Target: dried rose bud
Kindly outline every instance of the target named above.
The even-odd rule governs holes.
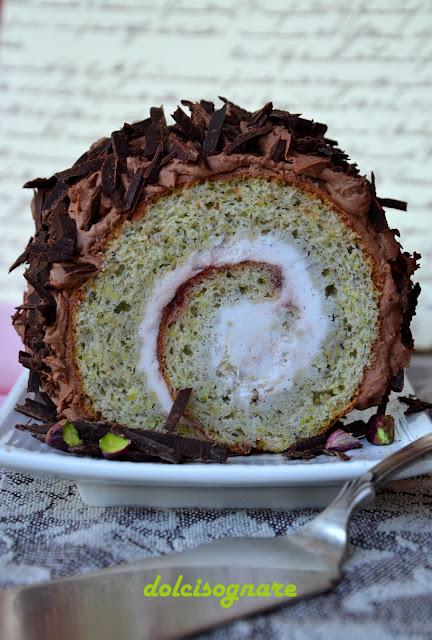
[[[355,437],[351,434],[341,429],[337,429],[328,436],[325,446],[325,449],[340,452],[345,452],[345,451],[357,448],[361,448],[362,446],[361,442]]]
[[[108,459],[115,459],[121,456],[131,445],[131,441],[123,436],[114,434],[109,432],[104,435],[99,441],[99,447],[101,451],[103,456]]]
[[[380,414],[376,414],[370,418],[368,422],[367,439],[369,442],[375,445],[388,445],[393,443],[395,434],[395,425],[393,416]]]
[[[68,451],[68,446],[64,439],[63,434],[63,430],[64,422],[58,422],[51,426],[46,434],[45,439],[45,443],[50,446],[63,451]]]

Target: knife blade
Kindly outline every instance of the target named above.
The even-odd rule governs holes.
[[[116,640],[123,638],[130,640],[168,640],[186,637],[232,621],[240,617],[261,613],[303,597],[328,590],[338,581],[339,576],[304,550],[289,547],[286,538],[271,539],[239,539],[219,540],[192,550],[144,560],[131,565],[114,567],[93,573],[0,592],[0,637],[9,640]],[[283,585],[291,595],[283,595],[282,587],[263,595],[252,596],[248,586],[243,597],[238,597],[244,585],[253,585],[256,592],[259,585],[271,586],[275,584]],[[190,585],[192,590],[184,589],[185,594],[194,589],[196,594],[206,593],[218,585],[218,595],[180,595],[185,585]],[[178,595],[151,595],[152,591],[166,593],[178,583]],[[222,589],[232,590],[222,603]],[[149,595],[143,595],[145,586]]]

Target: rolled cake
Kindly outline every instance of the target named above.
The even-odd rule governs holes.
[[[392,389],[401,385],[401,371],[408,363],[413,344],[409,327],[420,288],[410,280],[418,256],[403,253],[386,221],[383,206],[404,207],[400,202],[377,198],[374,182],[363,177],[333,140],[326,138],[326,126],[274,108],[270,102],[254,114],[225,99],[217,110],[210,101],[184,102],[191,114],[178,107],[173,116],[174,124],[167,126],[162,108],[152,108],[148,119],[121,128],[93,145],[72,167],[47,179],[35,179],[24,186],[36,189],[32,207],[37,232],[13,267],[27,261],[28,292],[13,321],[27,348],[20,361],[30,369],[30,390],[41,388],[54,403],[61,418],[102,420],[143,429],[162,429],[178,389],[192,388],[183,429],[228,446],[235,453],[259,450],[278,452],[304,439],[321,434],[353,408],[363,409],[380,404]]]

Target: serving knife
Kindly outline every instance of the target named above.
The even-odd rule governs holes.
[[[361,505],[374,499],[376,489],[394,473],[432,450],[432,432],[415,441],[384,459],[363,475],[346,483],[332,503],[319,515],[290,536],[265,539],[243,538],[221,539],[191,550],[145,559],[131,565],[119,566],[92,573],[30,586],[14,588],[0,592],[0,638],[10,640],[168,640],[188,637],[245,616],[255,615],[331,589],[343,578],[342,567],[347,554],[349,521],[354,511]],[[203,596],[209,589],[214,589],[215,595]],[[177,595],[167,595],[177,585]],[[244,595],[240,597],[244,585]]]

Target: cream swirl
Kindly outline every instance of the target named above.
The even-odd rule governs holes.
[[[323,293],[318,290],[309,274],[310,264],[296,245],[271,233],[256,238],[236,237],[227,242],[219,244],[208,250],[193,252],[187,261],[159,279],[145,307],[139,333],[141,339],[140,369],[145,375],[163,410],[167,412],[172,405],[172,399],[167,385],[162,374],[158,354],[158,338],[164,309],[175,296],[179,288],[190,279],[209,267],[219,267],[247,262],[263,263],[279,268],[281,275],[281,294],[275,300],[258,302],[240,301],[221,308],[217,314],[215,330],[209,345],[209,367],[215,373],[219,368],[223,373],[226,384],[235,389],[235,395],[242,403],[248,403],[256,393],[261,398],[286,391],[291,388],[299,371],[307,368],[318,353],[330,327],[330,316],[325,306]]]

